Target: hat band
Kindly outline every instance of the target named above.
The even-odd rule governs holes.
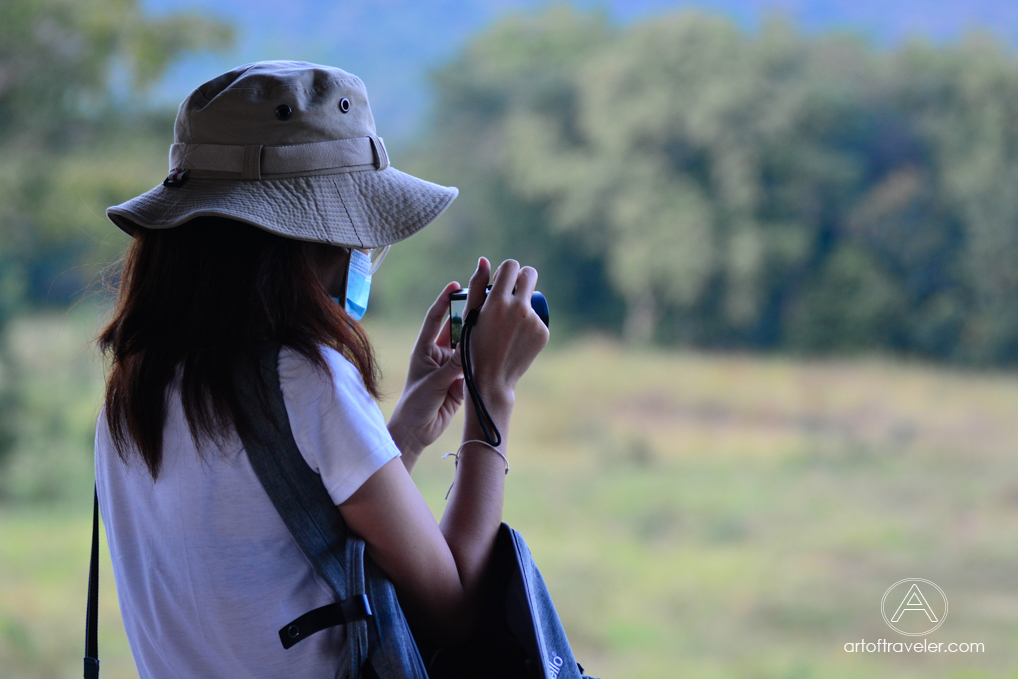
[[[296,175],[331,170],[349,171],[366,170],[384,170],[390,165],[382,139],[376,136],[279,146],[176,143],[171,146],[169,156],[170,171],[195,170],[236,175],[243,179],[259,180],[268,175]]]

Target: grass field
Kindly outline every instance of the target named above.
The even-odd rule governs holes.
[[[688,352],[628,351],[611,341],[591,339],[547,349],[520,385],[510,440],[512,471],[508,480],[505,519],[524,534],[551,589],[579,660],[596,676],[625,678],[704,677],[782,678],[899,677],[1018,677],[1018,375],[982,374],[876,359],[813,361]],[[102,374],[84,343],[95,327],[87,312],[26,320],[14,328],[14,344],[24,382],[23,438],[0,483],[9,498],[0,508],[0,677],[80,677],[91,499],[91,432]],[[982,642],[986,652],[973,654],[846,654],[846,641],[906,640],[884,625],[880,600],[888,586],[905,577],[929,578],[947,592],[951,613],[930,642]],[[104,679],[135,676],[106,559],[103,565],[100,647]],[[417,467],[415,478],[434,511],[440,512],[453,467],[439,455],[454,448],[458,421]],[[398,393],[412,332],[373,326],[392,406]]]

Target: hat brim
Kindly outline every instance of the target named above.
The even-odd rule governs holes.
[[[434,184],[389,167],[385,169],[254,180],[190,177],[179,187],[160,186],[121,204],[107,209],[108,219],[132,236],[138,228],[155,229],[174,228],[198,216],[219,216],[244,222],[288,238],[368,248],[388,245],[407,238],[423,228],[441,214],[458,194],[458,189]]]

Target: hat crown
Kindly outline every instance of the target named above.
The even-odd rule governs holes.
[[[241,66],[211,80],[194,90],[179,107],[174,129],[176,143],[279,146],[364,137],[376,134],[374,121],[363,82],[358,77],[337,68],[296,61],[265,61]],[[279,107],[290,107],[289,116],[276,115]]]

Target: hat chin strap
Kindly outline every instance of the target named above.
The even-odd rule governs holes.
[[[253,180],[282,175],[292,176],[329,170],[348,172],[364,170],[384,170],[390,165],[382,138],[372,135],[358,138],[279,146],[176,143],[170,147],[169,160],[171,172],[185,170],[215,173],[214,176]]]

